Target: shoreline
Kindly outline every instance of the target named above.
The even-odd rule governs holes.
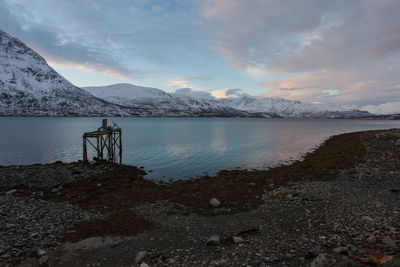
[[[38,262],[44,256],[48,257],[47,261],[55,266],[72,264],[71,258],[64,256],[78,252],[65,251],[65,242],[76,242],[102,234],[111,236],[115,246],[135,251],[129,256],[113,257],[104,241],[101,249],[87,249],[78,265],[98,260],[93,256],[103,250],[108,250],[106,260],[99,261],[100,265],[109,266],[134,265],[137,252],[147,250],[147,256],[142,260],[151,266],[220,264],[228,266],[247,264],[262,264],[279,265],[283,262],[304,266],[322,255],[329,261],[351,260],[365,265],[370,254],[360,253],[355,241],[345,244],[347,232],[335,232],[336,245],[353,246],[356,250],[347,247],[340,253],[332,253],[331,245],[317,244],[328,239],[331,231],[317,225],[311,228],[326,238],[311,238],[306,230],[309,224],[319,220],[317,215],[333,216],[326,208],[338,201],[349,209],[354,205],[346,198],[335,200],[334,196],[324,205],[326,197],[332,193],[325,187],[340,187],[339,193],[355,190],[355,184],[359,187],[384,184],[382,177],[386,177],[395,193],[386,188],[384,194],[378,186],[375,193],[398,212],[400,208],[392,200],[400,200],[397,191],[400,187],[400,129],[390,129],[343,134],[331,137],[315,150],[306,154],[303,160],[275,167],[264,171],[222,170],[214,177],[204,177],[161,184],[143,178],[144,171],[132,166],[103,164],[62,163],[9,166],[0,167],[0,174],[11,178],[5,182],[0,182],[0,197],[29,199],[63,205],[67,203],[82,210],[73,212],[89,212],[90,221],[78,219],[73,223],[68,222],[55,238],[56,246],[47,249],[46,255],[35,255],[39,249],[34,243],[28,251],[18,256],[9,255],[6,259],[1,255],[4,264],[8,262]],[[375,236],[375,243],[368,243],[370,248],[392,258],[388,262],[397,262],[399,255],[391,248],[377,246],[383,242],[378,234],[372,232],[360,241]],[[277,249],[272,252],[252,251],[264,244],[266,250],[271,244],[265,244],[265,240],[282,240],[291,239],[296,249]],[[365,191],[359,190],[359,197],[365,200],[359,208],[363,211],[354,219],[357,224],[366,216],[376,222],[372,215],[361,215],[367,212],[362,205],[370,206],[374,202]],[[399,243],[400,224],[393,222],[394,234],[388,235],[397,247]],[[213,234],[218,234],[221,238],[218,246],[206,246],[205,242]],[[244,243],[236,244],[227,237],[235,235],[244,239]],[[232,261],[237,250],[255,252],[250,257],[247,252]],[[216,197],[222,205],[213,208],[208,201]],[[194,228],[193,234],[181,235],[185,227]],[[308,256],[310,243],[320,251]],[[384,171],[384,175],[372,175],[375,168]],[[184,262],[186,254],[199,262]],[[345,211],[338,214],[346,218],[355,214]],[[399,219],[398,213],[394,213],[384,220]],[[303,234],[306,240],[302,246],[298,240]],[[281,237],[282,227],[287,229],[287,236]],[[354,223],[344,226],[345,220],[341,225],[350,229]],[[275,225],[278,229],[269,229],[268,224]],[[312,215],[313,220],[305,219]],[[154,239],[161,240],[159,245]],[[35,173],[41,177],[35,179]],[[363,176],[369,177],[364,182]],[[184,243],[188,248],[181,248]],[[26,176],[20,174],[26,172]]]

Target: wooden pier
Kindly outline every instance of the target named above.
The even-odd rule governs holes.
[[[116,163],[118,159],[120,165],[122,162],[122,130],[114,122],[113,126],[107,126],[107,119],[103,119],[102,126],[97,131],[87,132],[83,133],[83,161],[88,161],[88,157],[87,144],[88,143],[94,148],[97,155],[97,160],[106,160],[110,162]],[[90,141],[94,139],[94,142]]]

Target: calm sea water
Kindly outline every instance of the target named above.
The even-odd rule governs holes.
[[[142,166],[147,170],[153,171],[146,177],[166,180],[171,179],[190,178],[206,174],[212,175],[222,169],[232,168],[263,169],[277,164],[281,162],[295,159],[314,148],[331,135],[348,132],[375,129],[396,128],[400,127],[400,121],[346,120],[284,119],[213,118],[108,118],[121,126],[123,133],[123,163],[133,165]],[[67,162],[76,161],[82,158],[82,132],[95,130],[101,126],[101,118],[4,118],[0,119],[0,165],[43,163],[53,162],[59,160]]]

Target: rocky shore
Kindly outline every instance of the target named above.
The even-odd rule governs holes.
[[[0,167],[0,265],[7,266],[185,266],[362,266],[372,265],[400,266],[400,129],[344,134],[330,138],[315,151],[306,155],[302,161],[264,171],[222,171],[215,177],[203,177],[195,180],[176,182],[169,184],[157,184],[143,178],[144,172],[136,167],[112,165],[104,163],[86,164],[80,162],[68,164],[60,163],[40,165]]]

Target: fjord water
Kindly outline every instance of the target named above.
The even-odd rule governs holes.
[[[293,119],[207,118],[109,118],[109,122],[114,121],[122,128],[123,148],[123,163],[138,166],[143,166],[149,173],[146,177],[163,180],[189,178],[207,174],[212,175],[222,169],[240,168],[253,169],[264,169],[277,164],[299,158],[305,153],[316,147],[324,140],[333,135],[348,132],[366,130],[396,128],[400,127],[400,121],[368,120]],[[57,117],[35,118],[20,117],[16,118],[10,118],[2,117],[0,121],[1,128],[0,135],[0,165],[7,165],[41,163],[49,163],[58,160],[70,162],[82,159],[82,132],[95,130],[101,126],[101,118],[63,118]]]

